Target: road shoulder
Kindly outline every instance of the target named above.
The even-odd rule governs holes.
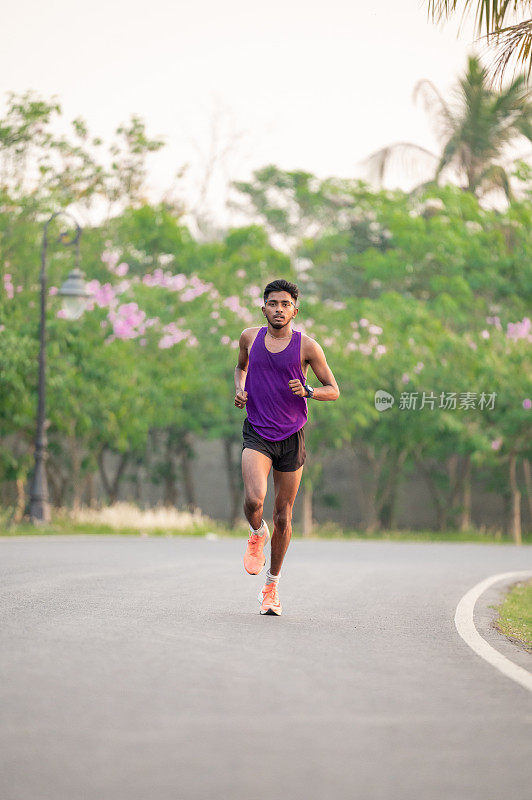
[[[474,615],[474,624],[479,634],[495,649],[515,664],[527,670],[532,672],[532,655],[523,647],[498,630],[495,623],[499,615],[498,608],[505,598],[507,592],[519,581],[513,577],[502,580],[484,591],[475,604]]]

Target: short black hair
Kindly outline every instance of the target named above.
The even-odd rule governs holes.
[[[294,301],[294,305],[297,305],[297,302],[299,294],[299,289],[295,284],[283,279],[279,279],[271,282],[265,287],[264,294],[264,303],[266,303],[268,297],[271,292],[280,291],[286,291],[291,295]]]

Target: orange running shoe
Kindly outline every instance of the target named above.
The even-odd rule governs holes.
[[[282,607],[280,602],[276,583],[273,582],[264,586],[258,596],[258,599],[261,604],[260,614],[264,614],[282,615]]]
[[[265,532],[262,536],[252,533],[251,532],[247,542],[247,548],[243,558],[245,570],[251,575],[259,574],[263,570],[266,560],[263,550],[265,545],[270,537],[269,528],[263,519],[262,522]]]

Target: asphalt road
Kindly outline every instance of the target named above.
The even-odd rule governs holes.
[[[454,627],[454,611],[464,592],[489,575],[515,570],[532,570],[532,548],[494,545],[320,541],[291,541],[279,583],[283,617],[260,616],[257,595],[265,576],[248,576],[242,568],[245,539],[84,536],[0,538],[1,599],[0,678],[0,795],[3,800],[198,800],[323,800],[524,800],[532,794],[532,693],[497,671],[466,646]],[[532,657],[486,626],[486,607],[478,612],[491,643],[532,670]]]

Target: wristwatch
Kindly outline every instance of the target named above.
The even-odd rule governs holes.
[[[313,399],[314,397],[314,390],[311,386],[306,383],[304,386],[307,392],[307,399]]]

